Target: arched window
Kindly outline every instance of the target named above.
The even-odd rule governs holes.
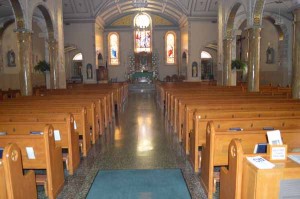
[[[201,54],[201,59],[211,59],[212,58],[211,54],[210,54],[207,52],[206,51],[202,51]]]
[[[115,33],[110,33],[108,37],[109,51],[109,64],[112,65],[119,65],[119,36],[118,34],[114,32]]]
[[[73,61],[82,61],[83,59],[82,53],[80,53],[76,54],[73,58]]]
[[[136,15],[134,19],[134,38],[135,48],[135,52],[151,52],[151,46],[152,34],[151,29],[152,25],[151,18],[148,14],[141,12]]]
[[[165,38],[165,44],[166,48],[165,52],[166,56],[166,63],[169,64],[175,64],[175,60],[176,56],[175,58],[176,50],[176,36],[174,32],[167,32]]]

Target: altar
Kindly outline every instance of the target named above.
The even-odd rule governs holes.
[[[144,83],[151,84],[158,76],[158,55],[155,54],[157,53],[145,52],[138,52],[140,53],[135,53],[129,56],[129,65],[128,78],[129,82],[134,83]]]
[[[152,83],[153,79],[153,72],[144,71],[142,72],[136,72],[131,75],[132,84],[133,83],[137,83],[135,82],[144,83]]]

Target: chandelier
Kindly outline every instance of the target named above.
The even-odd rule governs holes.
[[[132,3],[133,7],[138,8],[142,8],[147,7],[148,4],[147,0],[132,0]]]

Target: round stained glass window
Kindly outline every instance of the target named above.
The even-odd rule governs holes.
[[[142,13],[137,16],[136,15],[135,24],[137,27],[144,28],[149,27],[150,23],[150,21],[149,17],[145,14]]]

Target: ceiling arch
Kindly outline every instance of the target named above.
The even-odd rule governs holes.
[[[134,7],[131,0],[63,0],[64,18],[65,22],[87,21],[94,20],[99,17],[103,23],[102,25],[106,26],[120,17],[123,16],[140,11],[140,9]],[[142,9],[143,11],[152,13],[161,16],[178,24],[185,19],[189,17],[205,19],[210,20],[217,20],[218,0],[163,0],[159,1],[155,0],[148,0],[148,6]]]

